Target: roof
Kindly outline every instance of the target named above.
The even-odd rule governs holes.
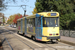
[[[37,13],[40,15],[46,17],[58,17],[59,15],[59,13],[57,12],[40,12],[42,13]],[[51,16],[51,13],[56,13],[56,16]],[[49,15],[48,16],[48,14],[49,14]]]
[[[31,18],[35,18],[35,16],[36,14],[32,15],[26,17],[27,19]]]
[[[40,13],[34,14],[26,17],[27,19],[31,18],[40,17],[38,16],[49,17],[58,17],[59,15],[59,13],[57,12],[42,12]],[[57,15],[55,16],[51,16],[52,13],[55,14]],[[26,18],[24,17],[22,17],[24,18],[18,19],[19,20]],[[49,14],[49,15],[48,16],[48,14]]]
[[[16,21],[19,21],[23,18],[21,18]]]
[[[20,19],[25,19],[27,17],[23,17],[17,20],[18,21],[22,20]]]
[[[38,13],[30,16],[25,17],[28,19],[31,18],[40,17],[38,16],[49,17],[58,17],[59,15],[59,13],[57,12],[40,12],[42,13]],[[57,14],[54,16],[50,16],[53,14]],[[49,14],[49,15],[48,16],[48,14]],[[35,17],[35,15],[36,15],[36,16]]]

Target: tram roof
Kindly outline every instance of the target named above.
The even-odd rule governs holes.
[[[21,19],[21,18],[17,20],[18,21],[22,20]]]
[[[59,15],[59,13],[57,12],[40,12],[42,13],[38,13],[36,14],[25,17],[28,19],[31,18],[35,18],[37,14],[39,15],[37,16],[49,17],[58,17]],[[48,14],[52,14],[50,13],[56,13],[56,16],[48,16]]]
[[[48,17],[58,17],[59,15],[59,13],[57,12],[42,12],[37,14],[41,15],[39,16]],[[52,14],[56,14],[56,16],[51,16]],[[48,14],[49,14],[49,15],[48,16]]]
[[[22,20],[20,19],[25,19],[27,17],[24,17],[17,20],[18,21]]]
[[[34,14],[26,17],[27,19],[31,18],[35,18],[35,15],[37,14]]]

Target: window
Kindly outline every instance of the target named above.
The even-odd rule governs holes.
[[[27,26],[30,27],[30,26],[33,27],[35,26],[35,18],[31,18],[33,19],[27,19]]]
[[[41,27],[41,17],[37,17],[36,25],[37,27]]]
[[[27,27],[29,32],[33,32],[33,28],[35,25],[35,18],[30,18],[32,19],[27,19]]]
[[[43,27],[58,27],[59,24],[57,23],[59,22],[58,19],[59,18],[43,18]]]

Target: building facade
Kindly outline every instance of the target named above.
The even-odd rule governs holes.
[[[4,14],[2,13],[0,13],[0,26],[3,22],[3,20]]]

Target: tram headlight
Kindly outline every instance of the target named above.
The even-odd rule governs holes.
[[[48,34],[51,35],[53,34]]]
[[[55,35],[60,35],[58,33]]]

